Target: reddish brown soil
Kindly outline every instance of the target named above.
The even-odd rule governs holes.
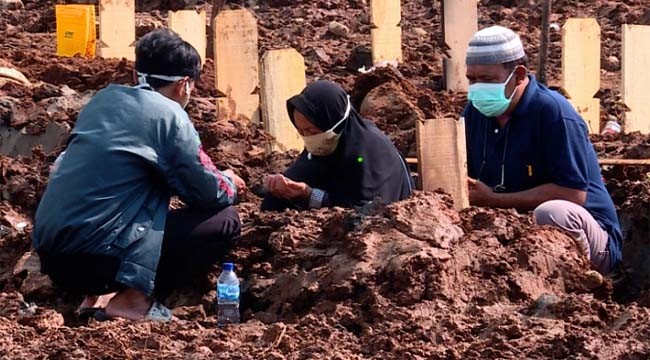
[[[180,320],[171,324],[113,322],[81,324],[71,316],[78,298],[56,292],[23,255],[29,249],[32,219],[55,155],[36,150],[31,158],[0,158],[0,358],[149,358],[326,359],[597,358],[648,359],[650,349],[650,296],[631,284],[625,270],[595,287],[585,272],[588,267],[568,236],[554,230],[534,227],[529,216],[512,211],[472,209],[459,213],[451,209],[448,196],[420,193],[406,201],[386,207],[374,206],[352,210],[336,209],[276,214],[260,213],[255,189],[264,173],[284,170],[295,154],[264,154],[267,135],[261,128],[233,120],[215,121],[213,65],[209,59],[188,110],[212,159],[221,167],[234,168],[254,187],[239,206],[244,224],[243,237],[232,255],[243,281],[243,324],[225,331],[217,329],[213,306],[216,273],[197,281],[192,291],[180,291],[167,300]],[[309,79],[326,78],[340,82],[351,94],[355,107],[385,130],[405,154],[414,155],[414,122],[420,119],[459,116],[466,96],[441,90],[441,63],[444,52],[440,29],[440,2],[403,0],[403,19],[405,62],[398,70],[384,69],[361,76],[356,70],[367,63],[370,32],[366,0],[254,1],[260,28],[260,50],[293,46],[305,56]],[[51,121],[73,124],[84,101],[110,82],[130,83],[132,64],[117,60],[55,59],[53,2],[24,0],[25,9],[0,11],[0,67],[8,62],[20,70],[35,84],[31,89],[8,83],[0,88],[0,122],[36,135]],[[555,1],[554,21],[561,23],[570,16],[597,16],[603,30],[603,120],[624,118],[618,89],[620,70],[604,60],[619,56],[621,23],[650,23],[644,1],[563,1]],[[647,234],[650,180],[645,169],[612,167],[603,172],[615,202],[639,235]],[[520,30],[535,69],[541,11],[527,1],[482,1],[479,12],[481,26],[499,22]],[[602,157],[648,158],[648,138],[636,134],[611,137],[594,137],[595,148]],[[138,35],[164,23],[166,8],[181,8],[183,1],[139,1],[138,21]],[[552,33],[550,83],[557,86],[560,66],[560,34]],[[332,19],[344,23],[352,30],[349,38],[337,38],[325,30]],[[419,26],[427,35],[415,34]]]

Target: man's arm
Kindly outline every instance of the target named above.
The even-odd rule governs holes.
[[[546,201],[555,200],[565,200],[584,206],[586,199],[586,191],[561,186],[551,183],[541,185],[524,191],[513,193],[496,193],[486,185],[479,181],[469,179],[470,203],[475,206],[484,206],[502,208],[514,208],[522,210],[532,210]]]
[[[226,207],[235,203],[237,196],[237,188],[234,180],[228,172],[222,172],[218,170],[209,157],[202,149],[198,134],[187,118],[186,120],[177,122],[175,130],[171,134],[166,151],[166,156],[163,162],[168,185],[172,188],[187,205],[210,209]]]

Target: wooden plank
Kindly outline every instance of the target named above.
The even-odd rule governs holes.
[[[466,55],[468,44],[472,37],[478,30],[478,12],[476,0],[444,0],[443,5],[443,35],[446,44],[449,48],[448,53],[450,57],[443,59],[444,76],[446,89],[454,91],[467,92],[469,83],[466,77]]]
[[[650,166],[650,159],[600,159],[599,162],[602,165],[616,165],[637,166]]]
[[[627,133],[638,131],[644,134],[650,133],[650,108],[648,105],[650,102],[650,93],[647,87],[650,82],[650,26],[638,25],[623,25],[622,73],[623,101],[630,109],[626,114],[625,124],[624,128]]]
[[[570,101],[586,122],[591,133],[600,133],[600,100],[594,97],[600,89],[601,29],[595,18],[572,18],[567,20],[562,30],[562,87],[568,95]]]
[[[169,28],[178,34],[182,38],[193,46],[199,53],[203,64],[205,63],[207,46],[206,27],[206,13],[204,9],[199,12],[193,10],[182,10],[178,11],[169,11],[168,14]]]
[[[125,58],[128,60],[135,60],[135,51],[134,47],[135,37],[135,0],[100,0],[99,13],[99,35],[102,45],[99,49],[99,56],[106,58]]]
[[[458,121],[449,118],[433,120],[418,121],[416,125],[416,131],[418,162],[418,170],[423,191],[431,191],[442,189],[453,197],[455,209],[460,210],[469,207],[469,197],[467,183],[467,165],[465,131],[464,120]]]
[[[247,10],[230,10],[220,12],[215,19],[213,28],[214,35],[215,76],[216,88],[222,95],[218,98],[218,119],[244,118],[254,122],[259,122],[259,97],[257,93],[259,84],[258,28],[256,18]]]
[[[260,78],[261,102],[261,114],[266,131],[276,140],[266,149],[270,151],[302,150],[304,146],[302,139],[290,120],[287,112],[286,101],[293,96],[299,94],[306,86],[305,65],[303,56],[294,49],[280,49],[267,51],[262,58]]]
[[[403,59],[401,41],[401,35],[402,31],[400,26],[401,16],[401,4],[400,0],[371,0],[370,6],[371,8],[371,28],[372,54],[373,64],[377,64],[383,61],[393,61],[402,62]]]
[[[615,165],[634,166],[650,166],[650,159],[599,159],[599,164],[605,166]],[[418,165],[418,158],[406,158],[407,164],[412,165]]]

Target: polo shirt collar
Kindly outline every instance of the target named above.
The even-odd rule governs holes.
[[[526,88],[524,93],[517,106],[511,116],[522,116],[528,113],[529,107],[533,99],[536,95],[539,90],[539,84],[536,79],[534,75],[528,75],[529,83]]]

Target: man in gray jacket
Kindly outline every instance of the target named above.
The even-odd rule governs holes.
[[[156,295],[167,293],[173,288],[190,284],[193,277],[206,271],[229,251],[240,232],[240,220],[234,207],[238,190],[245,188],[245,182],[231,171],[219,171],[202,149],[198,134],[184,109],[201,70],[201,59],[196,50],[171,31],[164,29],[146,34],[136,45],[136,68],[139,85],[134,87],[111,85],[97,93],[80,114],[65,151],[57,163],[36,213],[33,243],[41,258],[42,270],[61,288],[87,295],[77,312],[81,315],[100,315],[107,318],[148,319],[165,321],[171,319],[171,311],[153,299]],[[170,211],[169,204],[171,195],[178,195],[189,207]]]

